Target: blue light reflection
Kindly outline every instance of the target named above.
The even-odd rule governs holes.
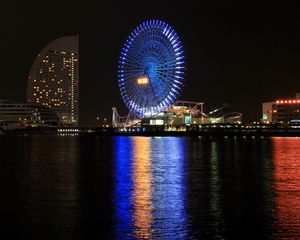
[[[186,194],[185,171],[185,138],[175,138],[125,137],[114,137],[115,153],[115,183],[114,196],[115,220],[114,235],[116,239],[184,239],[188,238],[186,209],[185,202]]]
[[[132,161],[130,161],[132,149],[132,142],[130,138],[124,137],[115,137],[114,140],[115,160],[114,171],[115,184],[114,191],[113,202],[115,210],[114,219],[115,227],[114,225],[113,234],[116,239],[121,239],[132,235],[132,222],[133,224],[132,215],[132,207],[131,196],[133,185],[131,176],[132,168]]]
[[[153,194],[152,198],[154,207],[155,208],[153,221],[153,227],[155,230],[155,234],[154,238],[173,239],[185,239],[188,237],[187,232],[187,224],[185,200],[186,193],[185,170],[185,138],[169,137],[171,138],[155,138],[152,143],[152,149],[154,149],[152,156],[153,182]]]

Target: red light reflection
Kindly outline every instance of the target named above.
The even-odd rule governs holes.
[[[300,238],[300,146],[300,138],[286,138],[272,137],[273,145],[274,173],[274,178],[276,211],[276,223],[279,235],[285,236],[293,239]]]

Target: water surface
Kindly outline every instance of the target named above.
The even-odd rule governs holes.
[[[1,197],[0,214],[1,234],[8,239],[197,239],[300,239],[300,138],[216,138],[154,137],[106,137],[84,136],[0,136],[0,167]]]

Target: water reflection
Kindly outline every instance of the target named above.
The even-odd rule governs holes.
[[[299,148],[300,142],[300,138],[277,138],[272,138],[273,145],[274,175],[274,182],[276,194],[276,212],[277,226],[279,238],[300,239],[300,160],[300,153]]]
[[[132,170],[132,163],[131,159],[132,151],[132,139],[125,137],[116,137],[114,140],[115,157],[115,161],[114,178],[115,182],[113,202],[115,208],[114,219],[115,223],[114,228],[112,233],[116,239],[121,239],[127,237],[132,236],[133,211],[132,207],[131,196],[133,185],[131,174]]]
[[[2,194],[0,201],[1,229],[9,239],[200,239],[300,239],[300,138],[231,139],[191,138],[176,138],[118,137],[108,138],[85,136],[72,137],[46,136],[11,137],[0,138],[0,174]]]
[[[188,177],[188,191],[187,193],[189,222],[187,226],[192,230],[188,235],[200,239],[267,239],[272,231],[271,227],[272,219],[272,198],[271,189],[272,177],[269,166],[271,161],[268,145],[261,141],[247,140],[243,141],[231,139],[200,139],[192,138],[188,144],[190,153],[187,157],[186,166]]]
[[[6,147],[1,150],[1,161],[10,165],[10,171],[14,173],[13,179],[10,177],[1,182],[5,183],[12,182],[7,187],[12,189],[7,192],[2,190],[2,195],[10,197],[8,202],[3,202],[3,197],[1,197],[1,209],[6,209],[0,213],[6,224],[8,217],[12,219],[8,227],[8,235],[1,235],[6,237],[6,239],[72,239],[70,232],[73,234],[79,234],[79,214],[77,202],[79,197],[78,182],[78,139],[69,137],[57,140],[56,136],[30,136],[26,137],[8,137],[1,145]],[[1,230],[5,230],[6,226],[1,223]]]
[[[115,137],[116,156],[115,161],[115,188],[114,199],[115,213],[114,217],[115,221],[114,234],[116,239],[155,239],[159,238],[168,239],[184,239],[187,235],[187,230],[185,204],[185,177],[184,173],[185,143],[183,138],[158,138],[136,137],[132,138],[120,137]]]
[[[78,233],[78,228],[79,214],[76,202],[79,197],[78,184],[78,177],[77,173],[78,167],[78,140],[75,138],[64,138],[57,142],[49,137],[38,137],[31,139],[31,146],[25,146],[27,154],[22,174],[22,181],[21,190],[23,202],[22,204],[23,216],[27,229],[26,233],[30,239],[34,234],[37,238],[44,239],[68,239],[70,231]],[[39,226],[38,231],[35,227]]]
[[[134,213],[134,223],[135,227],[134,236],[137,238],[144,238],[149,239],[151,236],[151,225],[152,217],[151,212],[152,208],[151,197],[151,174],[150,144],[151,138],[133,138],[134,154],[133,158],[134,166],[133,171],[134,187],[133,191]]]
[[[220,238],[223,229],[221,212],[222,212],[221,208],[220,195],[220,180],[219,165],[220,155],[219,157],[220,152],[218,151],[218,147],[216,142],[212,142],[211,145],[210,169],[210,190],[211,188],[210,195],[210,213],[213,219],[214,224],[213,225],[214,238]]]
[[[153,161],[152,159],[153,178],[152,182],[153,186],[153,194],[152,196],[154,208],[154,223],[153,221],[154,232],[153,236],[156,240],[160,238],[167,239],[184,239],[188,236],[187,227],[186,204],[186,190],[185,171],[186,151],[187,153],[186,144],[186,138],[155,138],[152,142],[152,146],[153,151],[152,153]]]

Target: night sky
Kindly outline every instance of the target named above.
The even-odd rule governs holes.
[[[254,120],[260,116],[262,102],[282,98],[294,97],[295,93],[300,91],[300,9],[295,2],[282,1],[277,5],[271,1],[240,1],[236,3],[224,1],[199,1],[198,6],[190,1],[144,1],[116,1],[98,6],[103,1],[98,1],[93,4],[87,1],[22,1],[15,3],[8,1],[1,3],[0,17],[1,31],[0,43],[1,51],[1,78],[0,99],[25,101],[27,77],[36,56],[47,43],[63,36],[80,34],[80,119],[81,125],[95,124],[96,116],[111,118],[111,106],[116,106],[123,115],[128,111],[123,103],[118,89],[116,72],[119,54],[126,37],[137,24],[149,19],[161,19],[172,25],[182,39],[187,63],[186,83],[180,100],[205,101],[205,110],[228,103],[232,105],[233,110],[242,112],[246,119]]]

